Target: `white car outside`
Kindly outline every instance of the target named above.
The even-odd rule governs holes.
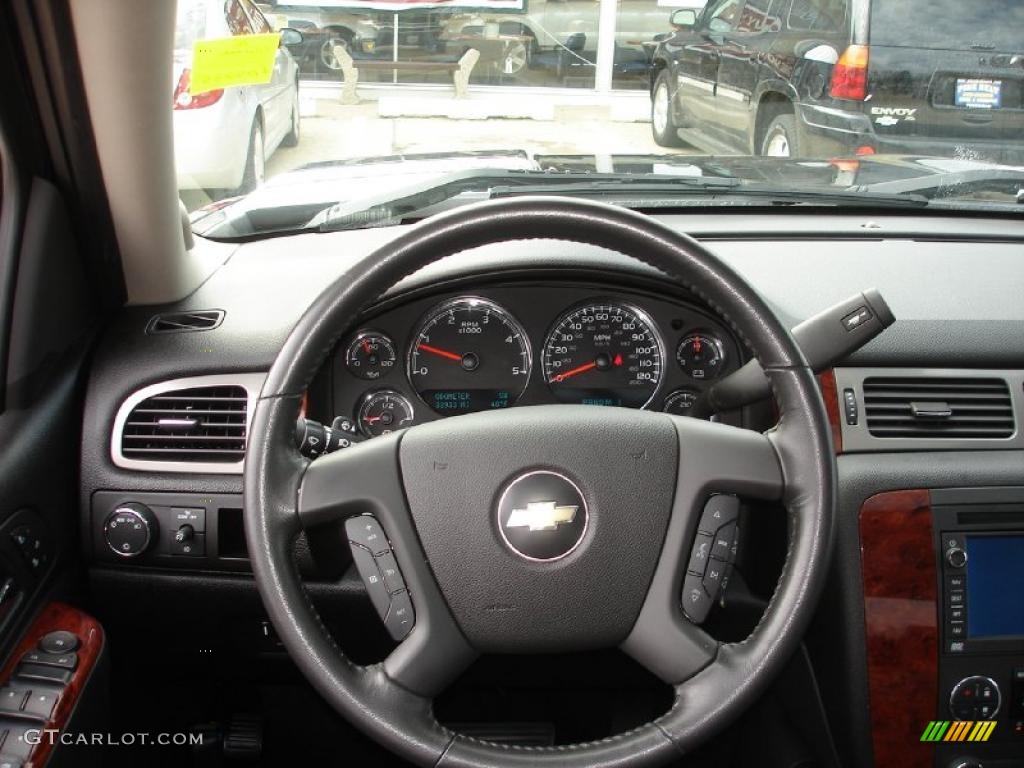
[[[174,51],[173,119],[176,166],[179,190],[219,190],[247,192],[261,184],[264,178],[266,161],[280,145],[293,146],[298,143],[300,126],[297,65],[285,46],[278,46],[271,80],[268,84],[237,86],[195,95],[189,94],[193,44],[196,40],[274,31],[263,15],[249,0],[179,0]]]

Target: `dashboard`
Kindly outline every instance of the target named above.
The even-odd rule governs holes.
[[[467,285],[444,293],[426,296],[368,314],[342,341],[330,361],[333,416],[350,417],[364,436],[373,437],[416,424],[464,413],[524,405],[569,403],[651,409],[685,415],[708,384],[738,367],[745,360],[739,343],[723,323],[698,304],[655,294],[655,285],[648,290],[610,290],[606,283],[550,280],[528,280],[494,285]]]
[[[1001,563],[993,555],[987,565],[975,545],[986,537],[1019,543],[1024,512],[1020,442],[1024,420],[1024,306],[1021,302],[1020,228],[995,220],[898,217],[703,214],[657,218],[698,238],[758,291],[790,328],[856,291],[876,286],[893,309],[897,323],[835,367],[825,400],[834,407],[839,490],[834,575],[809,644],[829,721],[845,725],[834,730],[837,747],[851,765],[887,764],[947,766],[957,744],[896,759],[898,750],[923,750],[917,736],[930,720],[950,719],[948,697],[965,679],[991,678],[1006,695],[991,742],[970,748],[995,766],[999,755],[1019,755],[1010,706],[1021,648],[957,647],[955,611],[986,608],[976,593]],[[454,256],[412,275],[344,327],[309,392],[308,416],[326,423],[339,416],[358,421],[365,436],[482,409],[581,401],[684,413],[687,399],[746,362],[747,352],[730,328],[694,295],[671,285],[661,273],[621,253],[559,241],[501,243]],[[247,572],[241,463],[118,462],[119,413],[136,399],[185,382],[241,386],[251,412],[263,380],[298,319],[323,291],[405,226],[253,241],[233,247],[225,262],[192,296],[162,307],[128,307],[110,323],[97,345],[88,378],[81,439],[80,526],[92,590],[112,605],[129,605],[151,623],[188,613],[208,628],[234,609],[223,629],[223,642],[263,642],[261,605]],[[1013,421],[999,439],[920,435],[885,437],[874,434],[879,397],[900,397],[909,380],[930,400],[951,401],[957,388],[1005,403],[993,418]],[[296,543],[296,560],[313,593],[338,615],[334,628],[356,641],[373,633],[376,619],[362,614],[364,594],[330,531]],[[132,502],[152,510],[153,548],[131,560],[112,552],[103,528],[111,513]],[[766,525],[746,537],[744,576],[754,594],[770,598],[776,558],[785,554],[782,528]],[[204,333],[147,333],[156,314],[216,309],[221,323]],[[765,404],[721,417],[752,430],[770,427],[776,414]],[[960,535],[972,561],[962,573],[952,571],[942,533]],[[914,659],[893,652],[897,630],[913,638]],[[953,579],[966,579],[965,607],[952,605]],[[194,529],[188,554],[174,536],[186,523]],[[748,517],[747,527],[775,519],[766,509]],[[848,389],[858,410],[843,412]]]

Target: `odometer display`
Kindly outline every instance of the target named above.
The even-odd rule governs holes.
[[[661,380],[663,361],[662,345],[651,321],[639,310],[625,305],[596,303],[572,309],[558,321],[548,337],[543,350],[543,372],[549,387],[558,400],[565,402],[642,408],[650,402]]]
[[[495,303],[483,299],[466,297],[447,302],[432,310],[422,321],[412,343],[409,354],[409,378],[421,399],[438,414],[447,415],[503,408],[513,405],[520,397],[528,382],[531,365],[530,345],[524,331],[511,315]]]

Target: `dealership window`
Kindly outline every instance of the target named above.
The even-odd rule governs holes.
[[[599,86],[599,69],[605,67],[604,86],[616,89],[646,89],[650,58],[659,37],[672,33],[669,17],[674,8],[700,6],[700,0],[524,0],[508,0],[488,6],[485,2],[439,8],[418,8],[399,3],[397,13],[365,4],[361,6],[291,5],[261,6],[276,27],[288,26],[303,32],[304,42],[298,54],[304,80],[340,81],[342,74],[333,52],[336,45],[344,46],[356,60],[405,62],[403,69],[360,72],[361,83],[450,83],[451,75],[434,65],[455,62],[471,47],[481,54],[471,74],[471,84],[592,89]],[[614,25],[609,41],[602,42],[602,35]],[[425,65],[421,71],[407,65],[417,62]]]

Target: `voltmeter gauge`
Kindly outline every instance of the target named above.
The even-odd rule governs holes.
[[[357,334],[347,348],[345,358],[345,364],[348,371],[359,378],[367,380],[376,380],[394,368],[396,361],[396,353],[394,344],[390,338],[384,334],[373,332],[362,332]]]
[[[366,395],[358,410],[357,419],[360,429],[367,437],[377,437],[410,426],[414,418],[413,406],[406,397],[392,390],[380,390]]]
[[[710,380],[718,377],[722,371],[725,360],[725,356],[723,346],[720,340],[714,336],[706,333],[693,333],[683,338],[677,349],[677,361],[683,372],[691,378],[697,380]]]
[[[664,398],[662,409],[664,412],[676,415],[688,416],[699,395],[697,390],[682,388],[673,391]]]

